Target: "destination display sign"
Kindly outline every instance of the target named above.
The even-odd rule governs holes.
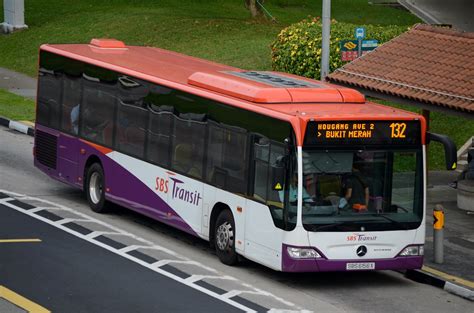
[[[346,144],[361,145],[417,145],[421,144],[421,140],[420,125],[419,121],[326,121],[317,121],[308,123],[304,143],[306,145],[342,145]]]

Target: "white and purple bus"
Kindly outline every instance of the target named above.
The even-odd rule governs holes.
[[[35,166],[54,179],[83,190],[93,211],[106,212],[111,201],[209,241],[224,264],[236,264],[239,255],[279,271],[298,272],[399,269],[413,269],[422,267],[425,236],[425,189],[426,143],[431,139],[445,144],[448,168],[455,167],[455,149],[449,138],[426,132],[426,121],[420,115],[368,102],[355,90],[283,73],[263,71],[247,71],[152,47],[127,46],[122,42],[110,39],[93,39],[90,44],[64,44],[42,45],[40,49],[35,145]]]

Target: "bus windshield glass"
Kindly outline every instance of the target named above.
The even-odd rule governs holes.
[[[375,231],[413,229],[419,227],[423,216],[422,171],[422,154],[420,149],[406,150],[349,150],[339,151],[335,150],[303,149],[303,226],[310,231]]]

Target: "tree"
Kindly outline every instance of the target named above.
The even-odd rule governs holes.
[[[253,18],[258,17],[263,15],[262,9],[260,5],[256,2],[259,0],[245,0],[245,7],[250,11]],[[264,0],[263,0],[258,1],[263,4]]]

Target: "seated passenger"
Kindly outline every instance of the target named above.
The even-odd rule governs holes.
[[[292,178],[289,185],[288,199],[290,203],[296,203],[297,201],[298,193],[298,189],[297,184],[298,180],[297,173],[295,173]],[[305,187],[302,191],[303,202],[312,202],[312,198],[308,193]],[[278,192],[279,194],[280,201],[282,201],[283,203],[284,197],[284,193],[285,193],[284,189]]]

